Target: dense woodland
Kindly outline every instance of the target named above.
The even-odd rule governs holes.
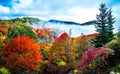
[[[76,74],[115,74],[120,73],[120,28],[117,33],[113,32],[114,28],[113,27],[115,21],[115,17],[112,14],[112,9],[108,9],[105,5],[106,4],[100,4],[99,10],[100,12],[101,13],[96,16],[96,21],[95,25],[96,29],[96,33],[86,35],[82,34],[81,36],[77,37],[70,37],[70,35],[64,32],[57,31],[53,29],[47,28],[41,28],[43,27],[37,28],[31,27],[31,25],[36,23],[41,20],[35,18],[29,18],[27,17],[23,18],[19,18],[7,20],[0,20],[0,74],[69,74],[67,73]]]

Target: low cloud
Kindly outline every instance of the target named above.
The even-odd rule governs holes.
[[[98,8],[100,3],[104,3],[108,4],[112,1],[110,0],[90,0],[92,1],[88,0],[12,0],[10,4],[11,4],[11,7],[5,7],[1,5],[0,8],[1,11],[0,12],[1,13],[3,13],[3,15],[7,15],[5,17],[8,15],[10,16],[8,17],[16,17],[13,15],[22,16],[35,16],[40,18],[44,18],[49,20],[50,19],[54,19],[63,20],[72,21],[76,22],[81,23],[88,21],[90,21],[96,19],[96,14],[100,13],[98,12]],[[119,17],[118,16],[118,13],[115,9],[115,16]],[[116,6],[116,7],[113,7],[113,9],[117,7],[118,8],[120,6]],[[2,14],[1,14],[0,14],[1,17]]]
[[[8,14],[10,11],[9,7],[5,7],[0,5],[0,13]]]

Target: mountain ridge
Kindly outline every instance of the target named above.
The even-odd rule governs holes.
[[[70,21],[65,21],[57,20],[57,23],[56,21],[56,20],[55,20],[51,22],[50,21],[49,19],[48,21],[42,20],[38,18],[25,17],[23,18],[17,18],[13,19],[5,20],[0,20],[0,23],[2,21],[3,24],[7,23],[5,24],[9,24],[13,25],[11,24],[15,25],[13,24],[20,25],[28,25],[36,29],[39,28],[50,28],[56,30],[57,30],[68,33],[68,35],[71,31],[71,37],[73,37],[80,36],[82,32],[84,34],[94,33],[95,31],[94,25],[94,21],[90,21],[80,24],[82,23],[78,23]]]
[[[47,22],[55,23],[58,24],[56,23],[68,24],[75,25],[79,25],[81,26],[94,24],[97,22],[95,20],[82,23],[78,23],[71,21],[64,21],[52,19]]]
[[[57,24],[61,24],[72,25],[78,25],[82,26],[87,25],[91,25],[95,24],[96,20],[88,21],[83,23],[79,23],[72,21],[65,21],[53,19],[49,19],[51,20],[47,20],[46,22]],[[9,22],[13,21],[11,22],[20,21],[26,23],[26,22],[30,23],[30,25],[34,24],[35,23],[41,22],[41,21],[45,22],[45,20],[42,20],[38,18],[30,17],[24,17],[20,18],[15,18],[7,20],[2,20],[0,19],[2,21],[11,21]]]

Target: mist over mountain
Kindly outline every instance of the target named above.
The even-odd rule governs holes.
[[[25,25],[29,25],[33,27],[34,28],[50,28],[56,30],[63,31],[61,32],[66,32],[70,35],[72,36],[70,37],[74,37],[79,36],[83,33],[84,34],[88,34],[95,33],[95,26],[94,28],[95,21],[93,20],[94,21],[90,21],[82,23],[78,23],[71,21],[65,21],[57,20],[53,19],[55,20],[52,19],[47,21],[36,18],[29,17],[25,17],[23,18],[19,18],[7,20],[1,20],[3,21],[7,21],[15,23],[20,22],[24,23]]]
[[[64,21],[52,19],[47,22],[55,23],[57,24],[57,23],[61,24],[72,25],[78,25],[82,26],[87,25],[92,25],[96,23],[96,21],[95,20],[82,23],[78,23],[71,21]]]

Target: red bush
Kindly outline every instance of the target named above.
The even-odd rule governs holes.
[[[107,48],[103,48],[99,49],[98,48],[95,48],[91,49],[87,49],[89,50],[85,52],[82,56],[81,62],[80,63],[80,67],[81,67],[85,66],[89,64],[93,61],[95,61],[99,59],[100,60],[102,61],[100,62],[105,62],[105,59],[107,59],[110,53],[109,52],[108,50],[107,52]]]
[[[3,53],[4,52],[5,59],[7,68],[11,70],[21,70],[19,69],[28,70],[36,70],[40,68],[40,64],[42,61],[42,55],[40,51],[39,53],[39,45],[32,39],[26,36],[19,36],[13,39],[7,44],[5,45],[4,49]]]

